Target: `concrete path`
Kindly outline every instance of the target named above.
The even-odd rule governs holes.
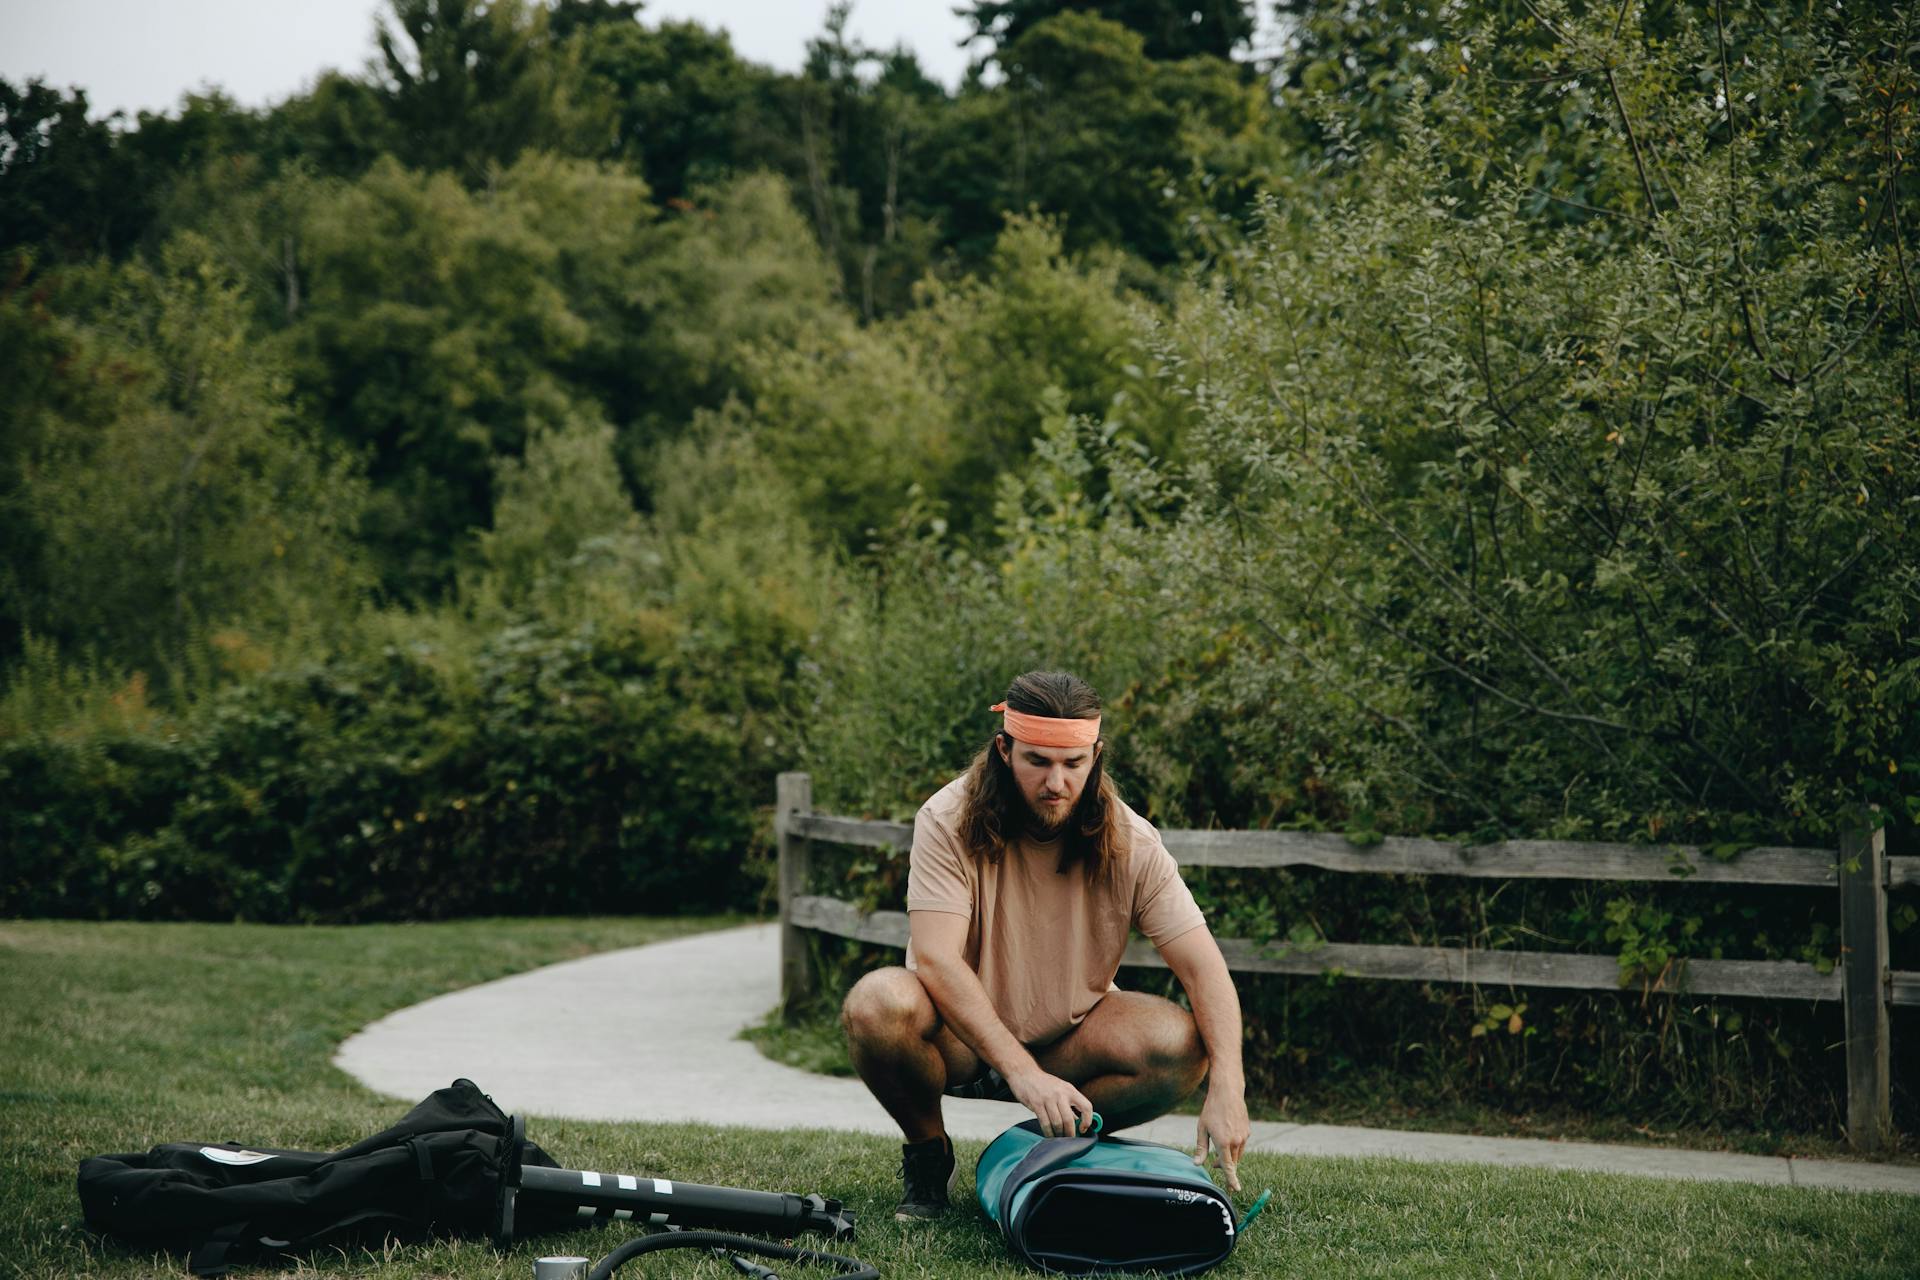
[[[818,1076],[770,1061],[737,1035],[778,1003],[778,926],[754,925],[583,958],[449,994],[388,1015],[344,1042],[335,1064],[381,1093],[412,1102],[462,1076],[473,1078],[508,1112],[595,1120],[686,1121],[765,1128],[816,1127],[898,1135],[887,1115],[856,1080]],[[1920,1168],[1854,1162],[1738,1155],[1631,1146],[1255,1122],[1250,1150],[1273,1153],[1464,1162],[1920,1194]],[[947,1100],[948,1128],[957,1138],[985,1140],[1030,1114],[1016,1104]],[[1190,1148],[1194,1119],[1174,1115],[1134,1129],[1132,1135]]]

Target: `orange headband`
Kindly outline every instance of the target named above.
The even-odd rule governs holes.
[[[1099,717],[1088,719],[1061,719],[1028,714],[1010,710],[1004,702],[993,705],[990,710],[1004,713],[1004,728],[1006,733],[1016,740],[1030,745],[1053,748],[1091,747],[1098,741],[1101,721]]]

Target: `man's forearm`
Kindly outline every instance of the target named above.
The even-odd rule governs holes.
[[[1196,1027],[1207,1050],[1209,1061],[1209,1086],[1244,1091],[1244,1074],[1242,1056],[1243,1025],[1240,1005],[1231,974],[1216,948],[1209,947],[1212,956],[1202,959],[1187,986],[1187,994],[1194,1013]]]
[[[982,1061],[1008,1078],[1038,1067],[1031,1054],[1001,1021],[976,973],[962,961],[930,962],[922,957],[915,969],[940,1015],[956,1034]]]

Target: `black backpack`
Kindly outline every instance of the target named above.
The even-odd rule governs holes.
[[[79,1168],[78,1188],[88,1228],[135,1245],[186,1253],[194,1275],[223,1275],[232,1264],[258,1262],[324,1247],[444,1235],[484,1237],[494,1232],[507,1161],[554,1168],[556,1163],[535,1145],[518,1139],[515,1123],[469,1080],[460,1079],[416,1105],[398,1124],[337,1153],[315,1153],[233,1143],[167,1143],[143,1153],[86,1158]],[[549,1221],[519,1220],[515,1230],[522,1234],[563,1226],[570,1214]]]

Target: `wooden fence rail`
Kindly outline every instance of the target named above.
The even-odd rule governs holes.
[[[1847,834],[1838,850],[1757,846],[1725,860],[1693,847],[1508,840],[1479,846],[1396,837],[1362,848],[1333,833],[1254,831],[1162,830],[1164,844],[1182,866],[1265,868],[1300,866],[1363,874],[1447,875],[1507,879],[1574,879],[1825,887],[1838,892],[1841,909],[1841,963],[1829,974],[1799,961],[1680,960],[1646,986],[1651,990],[1684,994],[1843,1002],[1846,1031],[1849,1141],[1863,1151],[1883,1151],[1891,1145],[1889,1007],[1920,1004],[1920,971],[1890,970],[1886,895],[1891,888],[1920,885],[1920,858],[1886,858],[1882,830]],[[1617,956],[1326,942],[1307,947],[1222,937],[1218,943],[1234,971],[1615,991],[1622,986]],[[815,980],[804,930],[903,948],[909,931],[904,911],[863,912],[850,903],[805,893],[813,843],[908,850],[912,826],[812,813],[810,776],[791,772],[779,776],[776,823],[779,840],[783,999],[790,1002],[814,994]],[[1136,938],[1124,957],[1127,965],[1162,966],[1151,944]]]

